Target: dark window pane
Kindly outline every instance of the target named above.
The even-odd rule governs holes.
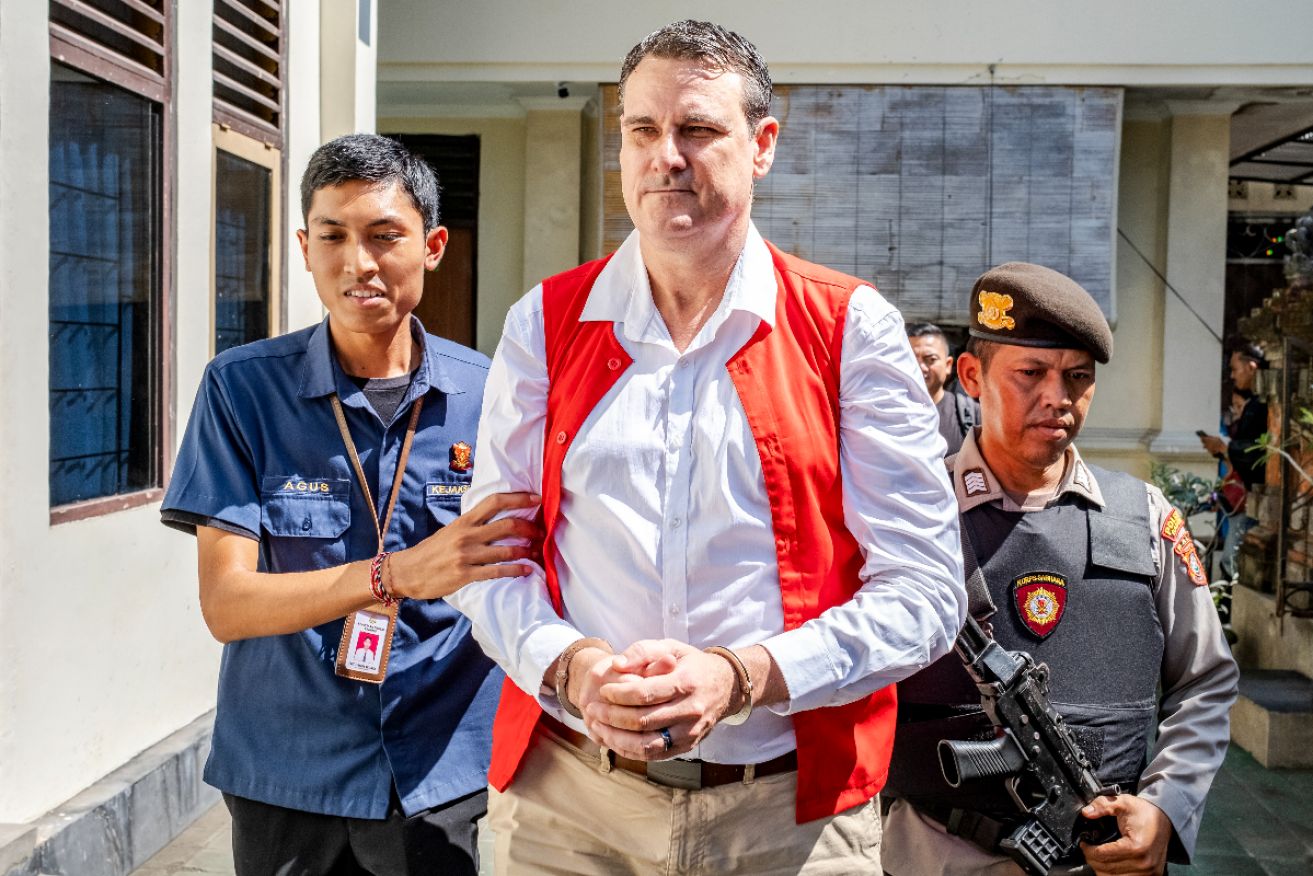
[[[215,354],[234,346],[269,337],[269,267],[271,170],[221,150],[218,154],[216,173],[216,327]]]
[[[52,506],[158,486],[160,301],[160,117],[158,104],[56,64],[52,66],[49,159],[50,234],[49,343],[50,369],[50,485]]]

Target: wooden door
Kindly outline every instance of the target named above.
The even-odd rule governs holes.
[[[477,242],[480,152],[480,141],[477,135],[452,135],[394,133],[385,135],[397,140],[428,163],[436,173],[440,184],[440,223],[448,229],[449,237],[447,249],[438,270],[426,275],[423,298],[415,313],[429,332],[469,347],[475,346],[477,309]]]
[[[472,348],[475,342],[474,231],[468,228],[448,228],[449,236],[446,250],[438,269],[425,274],[424,293],[415,313],[428,332]]]

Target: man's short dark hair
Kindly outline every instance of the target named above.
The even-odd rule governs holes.
[[[440,224],[440,187],[435,173],[429,165],[397,141],[374,134],[350,134],[321,145],[312,156],[301,180],[301,204],[304,221],[307,225],[314,192],[355,180],[373,183],[400,185],[422,216],[425,234]]]
[[[622,66],[618,88],[620,103],[623,108],[625,86],[629,76],[643,59],[650,56],[658,59],[695,61],[716,70],[737,72],[743,79],[742,108],[747,119],[749,130],[755,132],[760,121],[769,114],[772,94],[772,84],[767,64],[754,46],[743,37],[714,23],[689,20],[683,20],[663,27],[648,36],[629,52]]]
[[[1260,369],[1267,368],[1266,356],[1262,348],[1248,341],[1240,341],[1233,344],[1231,352],[1234,355],[1238,355],[1243,359],[1251,361]]]
[[[991,361],[1000,345],[998,342],[986,340],[972,335],[966,345],[964,352],[972,355],[980,361],[982,373],[988,370]]]
[[[950,349],[947,337],[942,329],[938,326],[932,323],[926,322],[913,323],[906,326],[906,332],[909,339],[923,337],[937,337],[942,343],[946,350]]]

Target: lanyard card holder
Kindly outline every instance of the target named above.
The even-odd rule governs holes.
[[[335,675],[373,684],[381,684],[386,676],[400,602],[393,601],[390,605],[358,610],[345,619],[336,659]],[[422,397],[415,400],[400,454],[385,517],[381,523],[375,515],[372,495],[338,397],[335,393],[330,396],[337,422],[377,531],[379,554],[384,551],[385,539],[401,487],[410,450],[416,430],[423,401]]]
[[[380,685],[386,676],[395,627],[398,606],[395,604],[387,608],[380,607],[376,610],[359,610],[346,617],[338,649],[335,673],[339,676]]]

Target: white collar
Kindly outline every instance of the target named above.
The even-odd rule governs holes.
[[[580,316],[580,321],[621,322],[626,337],[632,341],[653,341],[669,335],[653,302],[649,277],[642,260],[639,233],[636,229],[630,234],[598,276]],[[744,247],[727,283],[723,298],[712,321],[718,325],[733,311],[745,311],[774,327],[778,292],[773,259],[769,249],[754,225],[750,224]]]

